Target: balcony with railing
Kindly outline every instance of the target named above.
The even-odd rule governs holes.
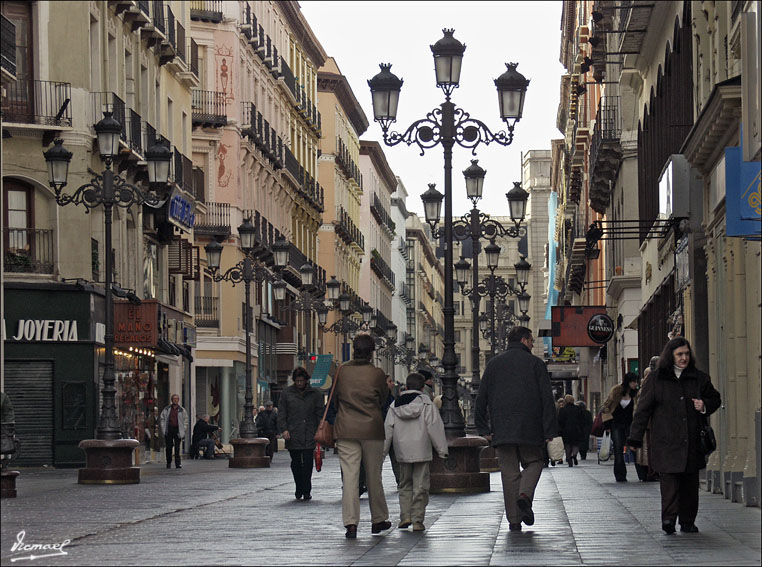
[[[122,128],[120,135],[120,139],[126,143],[128,127],[126,116],[126,106],[124,101],[113,92],[90,92],[91,100],[91,107],[92,111],[89,122],[90,127],[94,125],[104,118],[104,112],[111,112],[113,118],[119,122]]]
[[[206,212],[201,212],[196,215],[194,226],[194,233],[197,235],[206,235],[215,236],[220,235],[229,236],[231,233],[230,208],[230,203],[206,202]]]
[[[222,92],[192,89],[192,122],[194,127],[199,126],[206,128],[217,128],[225,126],[227,122],[225,94]]]
[[[70,127],[72,123],[71,100],[71,84],[66,82],[59,82],[25,79],[6,84],[2,90],[2,104],[3,122],[8,123],[31,124],[62,127]]]
[[[194,199],[200,203],[205,203],[205,176],[204,171],[201,167],[192,166],[193,186],[193,191]]]
[[[192,0],[191,2],[190,11],[191,19],[195,21],[200,21],[214,23],[220,23],[223,17],[222,10],[222,0]]]
[[[374,248],[371,252],[370,266],[372,271],[376,273],[383,282],[392,290],[395,288],[395,275],[389,265],[382,257],[379,251]]]
[[[190,47],[188,51],[190,51],[190,71],[198,78],[198,44],[194,38],[190,38]]]
[[[252,19],[251,8],[249,4],[245,2],[244,7],[242,14],[242,20],[241,31],[247,41],[251,40],[253,36],[252,29]]]
[[[176,55],[183,63],[187,63],[186,54],[186,42],[187,44],[186,34],[184,26],[179,22],[181,21],[176,21]]]
[[[165,7],[165,26],[166,26],[164,39],[161,43],[161,49],[159,61],[161,66],[174,60],[177,54],[177,36],[176,19],[168,3]]]
[[[4,79],[12,80],[16,80],[16,32],[15,25],[7,18],[3,15],[0,15],[0,66]]]
[[[212,296],[203,296],[195,295],[194,316],[195,324],[197,328],[217,328],[219,325],[219,317],[218,313],[219,307],[219,298]]]
[[[378,223],[385,228],[392,234],[395,232],[396,226],[394,222],[378,196],[375,192],[370,206],[371,213]]]
[[[284,57],[281,56],[280,61],[280,65],[281,77],[283,80],[286,87],[293,98],[292,103],[296,101],[296,80],[292,70],[287,63]]]
[[[355,224],[346,210],[341,205],[337,209],[336,221],[334,221],[335,229],[336,234],[348,245],[354,244],[364,251],[364,236],[357,226]]]
[[[590,186],[590,205],[596,212],[605,213],[610,201],[610,185],[617,177],[623,154],[620,142],[621,130],[620,96],[604,96],[601,97],[594,127],[589,156]]]
[[[53,230],[18,228],[3,228],[4,244],[4,272],[9,273],[21,273],[52,274],[54,270],[53,245]]]

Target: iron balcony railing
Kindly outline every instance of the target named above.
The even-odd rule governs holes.
[[[163,0],[152,0],[152,19],[154,27],[163,34],[165,34],[166,30],[163,9]]]
[[[590,152],[590,161],[591,169],[595,168],[599,152],[603,144],[607,142],[619,142],[621,135],[621,129],[620,96],[610,96],[601,97],[592,136]]]
[[[176,28],[175,17],[169,5],[166,5],[166,37],[167,41],[172,48],[176,50]]]
[[[250,5],[246,2],[242,17],[244,25],[242,28],[242,34],[246,37],[247,41],[251,40],[252,36],[251,25],[251,12]]]
[[[191,159],[184,155],[182,155],[181,158],[182,164],[183,178],[183,182],[182,184],[183,190],[192,195],[195,195],[195,190],[194,186],[195,180],[193,173],[193,164]]]
[[[371,253],[371,269],[380,277],[387,280],[393,290],[395,284],[395,275],[391,268],[376,249],[373,249]]]
[[[127,121],[128,129],[127,133],[128,135],[128,143],[131,149],[137,153],[143,155],[142,132],[142,117],[135,111],[129,108]]]
[[[139,8],[146,16],[150,16],[150,0],[138,0],[138,4]]]
[[[230,203],[206,202],[206,212],[197,214],[194,225],[194,232],[198,234],[217,235],[228,235],[231,233],[230,214]]]
[[[199,75],[199,62],[198,45],[193,38],[190,38],[190,69],[192,73],[198,77]]]
[[[127,142],[128,135],[127,134],[128,128],[126,114],[126,106],[124,101],[113,92],[91,92],[92,110],[92,114],[90,120],[90,126],[94,125],[104,118],[104,112],[111,112],[114,119],[118,121],[122,127],[120,137],[122,141]]]
[[[5,245],[4,250],[4,272],[23,273],[53,274],[54,270],[53,249],[53,230],[21,228],[5,228],[3,232]]]
[[[186,35],[184,26],[178,21],[176,23],[176,56],[184,62],[187,62],[186,55]]]
[[[1,67],[12,76],[16,77],[16,53],[15,36],[16,38],[15,25],[8,19],[3,14],[0,18],[0,55]]]
[[[241,128],[241,135],[247,137],[251,137],[253,134],[252,121],[252,117],[256,115],[256,111],[253,103],[244,100],[241,104],[241,118],[240,122]]]
[[[146,149],[150,148],[157,140],[157,135],[156,130],[149,122],[144,122],[143,135],[143,148]]]
[[[198,202],[205,202],[205,174],[203,169],[199,167],[192,167],[193,183],[193,191],[194,199]]]
[[[217,23],[222,21],[222,0],[192,0],[190,9],[191,19],[193,20]]]
[[[194,318],[196,327],[209,328],[215,328],[219,326],[219,317],[218,312],[219,298],[211,296],[200,296],[196,295],[194,305]]]
[[[27,79],[21,80],[5,85],[3,89],[2,104],[3,120],[8,123],[15,123],[62,126],[72,126],[71,99],[71,84],[66,82],[43,81]]]
[[[281,55],[280,65],[281,75],[283,76],[285,84],[289,89],[292,94],[296,97],[296,84],[294,75],[291,69],[288,65],[285,59]]]
[[[192,121],[194,126],[213,127],[221,127],[227,124],[225,93],[221,92],[197,89],[193,89],[192,94]]]

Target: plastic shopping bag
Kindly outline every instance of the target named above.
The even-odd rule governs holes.
[[[564,457],[564,446],[563,441],[561,437],[556,437],[547,443],[548,454],[551,461],[562,461]]]
[[[601,440],[601,444],[598,452],[598,456],[599,460],[603,461],[608,460],[611,454],[612,445],[611,434],[608,430],[603,433]]]

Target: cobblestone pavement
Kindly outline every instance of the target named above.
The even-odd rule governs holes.
[[[229,469],[225,460],[185,462],[182,469],[167,470],[163,464],[143,465],[140,485],[120,486],[79,486],[76,470],[26,469],[18,479],[19,498],[2,500],[0,562],[4,565],[509,565],[760,565],[760,509],[742,506],[702,491],[698,523],[701,533],[665,536],[660,529],[658,483],[637,483],[634,468],[628,471],[629,483],[615,483],[611,465],[588,459],[575,468],[560,466],[545,469],[534,501],[536,524],[519,532],[509,532],[503,509],[499,473],[492,473],[492,493],[472,495],[431,495],[423,533],[394,529],[379,535],[371,535],[366,495],[361,500],[362,519],[356,540],[346,540],[341,522],[339,457],[328,454],[322,472],[313,474],[313,501],[296,501],[287,452],[278,452],[270,469]],[[51,551],[11,552],[21,530],[26,544],[51,544],[71,539],[64,556],[21,559],[33,553],[41,556]],[[400,512],[389,462],[385,462],[384,481],[393,526]]]

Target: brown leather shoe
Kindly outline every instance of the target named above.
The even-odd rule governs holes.
[[[357,525],[352,524],[345,526],[346,530],[345,537],[348,539],[356,539],[357,535]]]
[[[373,534],[377,534],[383,531],[391,528],[391,522],[387,520],[381,522],[372,524],[372,530],[371,530]]]

